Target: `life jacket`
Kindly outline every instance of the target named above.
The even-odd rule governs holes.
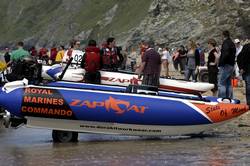
[[[142,43],[140,46],[140,49],[141,61],[147,49]]]
[[[110,66],[117,65],[118,63],[118,59],[117,50],[116,46],[115,48],[111,48],[105,47],[107,48],[103,48],[103,50],[102,61],[104,66]]]
[[[73,49],[71,48],[67,51],[67,55],[69,59],[72,55]]]
[[[63,59],[63,58],[65,51],[63,50],[59,50],[61,51],[57,51],[59,52],[57,53],[55,61],[57,62],[61,62]]]
[[[45,48],[41,48],[39,51],[39,57],[47,56],[47,54],[48,50]]]
[[[62,62],[65,63],[67,63],[70,58],[72,57],[73,59],[71,63],[72,68],[74,66],[76,66],[80,65],[84,54],[84,52],[80,50],[75,50],[71,48],[67,50],[64,54]]]
[[[55,60],[58,50],[57,52],[57,48],[51,48],[50,54],[50,58],[51,60]]]
[[[100,49],[98,47],[90,46],[85,49],[85,62],[84,69],[88,72],[95,72],[99,70],[100,68],[100,60],[101,62]]]
[[[37,50],[33,48],[34,49],[32,49],[29,51],[31,56],[37,56]]]

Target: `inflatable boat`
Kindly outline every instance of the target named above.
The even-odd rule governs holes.
[[[41,85],[28,85],[28,80],[22,80],[7,83],[0,89],[0,106],[8,111],[4,118],[6,127],[10,125],[14,127],[24,124],[29,127],[47,128],[52,129],[52,136],[54,141],[65,142],[76,141],[78,136],[78,132],[109,134],[115,134],[145,136],[177,136],[193,134],[198,134],[218,126],[248,111],[248,106],[244,104],[240,104],[239,100],[227,100],[211,97],[204,97],[199,94],[186,94],[159,90],[155,87],[136,85],[131,85],[127,87],[103,85],[97,85],[81,83],[60,81],[52,82]]]
[[[160,85],[159,89],[164,90],[172,90],[180,92],[196,92],[203,93],[208,91],[214,88],[214,85],[209,83],[199,82],[194,82],[181,80],[164,78],[160,78]],[[138,78],[138,75],[124,71],[115,72],[105,71],[100,71],[101,75],[101,84],[110,85],[128,86],[130,84],[141,84],[142,80]],[[69,67],[66,72],[62,80],[68,81],[72,81],[81,82],[84,80],[84,75],[85,71],[84,69],[75,67],[76,68],[71,68]],[[62,72],[62,66],[58,64],[57,65],[49,66],[43,66],[42,69],[42,77],[45,79],[51,80],[53,79],[57,79],[58,77]]]

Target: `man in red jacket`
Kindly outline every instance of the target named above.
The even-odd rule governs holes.
[[[96,48],[96,41],[94,40],[90,40],[87,47],[85,49],[85,54],[81,62],[81,67],[85,69],[86,72],[84,77],[85,81],[85,82],[89,83],[100,84],[100,73],[99,71],[101,67],[101,63],[100,50],[97,46]]]

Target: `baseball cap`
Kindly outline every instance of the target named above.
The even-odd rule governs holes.
[[[240,40],[239,39],[235,39],[234,42],[235,43],[240,43]]]

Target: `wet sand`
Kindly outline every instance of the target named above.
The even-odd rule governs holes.
[[[247,133],[246,127],[239,127],[238,124],[245,121],[240,119],[214,130],[209,134],[202,137],[184,137],[180,138],[174,137],[148,138],[141,137],[88,134],[79,134],[79,143],[52,143],[51,131],[46,129],[37,129],[22,127],[18,129],[8,129],[0,128],[0,166],[25,166],[70,165],[81,165],[122,166],[128,166],[167,165],[173,165],[180,166],[193,165],[198,166],[203,165],[220,166],[250,165],[250,154],[249,150],[250,144],[250,138]]]

